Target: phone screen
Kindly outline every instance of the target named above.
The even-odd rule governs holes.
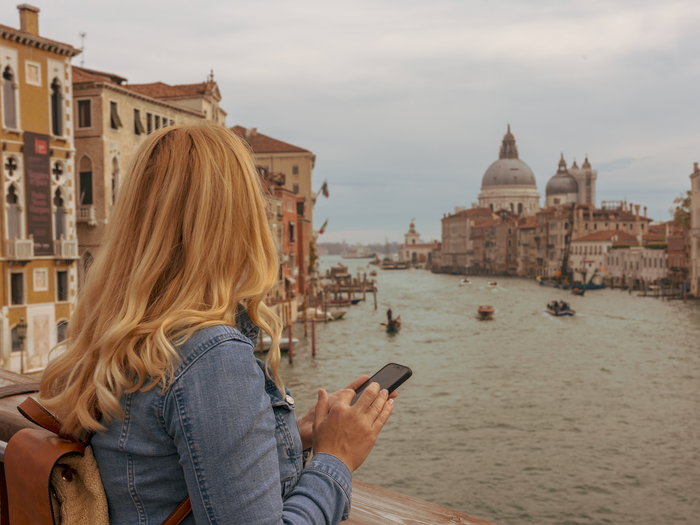
[[[356,390],[356,395],[353,399],[350,405],[354,405],[366,388],[373,382],[379,383],[381,389],[387,389],[390,394],[408,379],[412,374],[411,368],[394,363],[388,364],[375,374],[372,377]]]

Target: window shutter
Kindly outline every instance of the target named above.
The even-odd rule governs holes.
[[[116,103],[111,103],[110,106],[110,110],[112,122],[115,128],[119,128],[124,126],[123,125],[119,117],[117,105]]]
[[[137,129],[139,134],[146,134],[146,132],[142,123],[138,110],[135,110],[134,116],[136,129]]]

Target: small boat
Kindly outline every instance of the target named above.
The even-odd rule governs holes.
[[[355,299],[351,299],[351,303],[352,305],[356,305],[363,299],[357,298],[353,298]]]
[[[262,337],[262,351],[269,351],[272,345],[272,341],[270,337],[266,333]],[[280,351],[289,351],[289,338],[283,336],[280,340],[279,347],[280,345]],[[292,341],[293,345],[297,345],[300,341],[296,338],[292,337]],[[260,347],[258,346],[256,349]]]
[[[576,312],[570,308],[568,304],[563,301],[555,301],[547,304],[547,312],[552,315],[557,316],[574,316]]]
[[[400,316],[395,319],[393,319],[389,320],[386,324],[386,331],[389,333],[394,333],[398,332],[401,328],[401,321]]]
[[[481,319],[492,319],[495,311],[494,307],[489,305],[485,305],[483,306],[479,306],[478,311],[478,313]]]
[[[585,288],[575,285],[572,289],[572,294],[580,296],[583,296],[585,292]]]
[[[347,312],[347,310],[335,309],[331,311],[326,312],[325,315],[322,309],[313,310],[315,308],[307,308],[306,317],[306,321],[309,322],[314,318],[314,313],[315,311],[315,318],[316,322],[334,321],[335,320],[342,319]],[[296,323],[302,323],[305,321],[302,312],[297,316]]]
[[[498,283],[496,281],[492,281],[488,283],[488,287],[492,288],[496,288],[498,287]]]
[[[369,272],[369,276],[374,277],[376,277],[378,275],[376,270],[373,270]]]
[[[467,286],[472,284],[470,280],[465,278],[462,278],[459,283],[459,286]]]

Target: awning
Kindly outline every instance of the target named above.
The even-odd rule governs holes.
[[[123,126],[118,113],[118,108],[116,103],[112,102],[110,105],[111,124],[114,129],[117,129]]]
[[[288,282],[292,284],[296,284],[296,279],[290,276],[285,276],[285,278]]]
[[[139,110],[135,110],[134,114],[134,118],[135,126],[139,134],[146,134],[146,131],[143,125],[141,119]]]

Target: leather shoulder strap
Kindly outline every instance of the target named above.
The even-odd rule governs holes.
[[[191,504],[190,498],[188,495],[182,502],[171,514],[163,523],[163,525],[178,525],[188,516],[192,509]]]
[[[68,433],[62,431],[60,422],[41,405],[34,399],[30,397],[25,400],[17,407],[19,411],[25,418],[39,426],[69,441],[74,442],[81,443],[81,440]]]
[[[28,394],[39,392],[39,388],[40,384],[38,381],[31,381],[33,382],[21,383],[13,384],[0,387],[0,398],[10,397],[15,395]]]

